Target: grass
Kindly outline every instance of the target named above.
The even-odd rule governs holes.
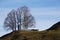
[[[53,31],[49,30],[51,31],[19,31],[13,32],[8,35],[7,35],[3,38],[4,37],[0,38],[0,40],[25,40],[23,39],[32,40],[60,40],[60,32],[58,31]]]

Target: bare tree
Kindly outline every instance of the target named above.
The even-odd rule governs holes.
[[[8,14],[4,22],[4,27],[6,27],[13,30],[18,30],[16,29],[21,30],[23,27],[23,29],[27,29],[29,27],[33,27],[35,25],[35,21],[34,17],[30,14],[28,7],[24,6],[22,7],[17,9],[17,11],[13,10]]]
[[[16,11],[13,9],[7,16],[4,22],[4,27],[6,28],[7,27],[9,29],[16,30],[16,20],[15,15]]]
[[[20,8],[22,9],[21,10],[23,15],[23,28],[26,29],[29,27],[34,27],[35,23],[35,19],[34,18],[30,13],[28,7],[24,6]]]

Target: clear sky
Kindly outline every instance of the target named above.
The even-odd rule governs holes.
[[[9,31],[4,30],[3,25],[4,20],[9,12],[13,9],[16,9],[20,7],[25,5],[29,7],[30,11],[31,14],[35,17],[36,23],[36,28],[35,29],[43,30],[47,29],[57,22],[60,21],[60,0],[0,0],[0,36],[4,35],[5,34],[11,32]]]

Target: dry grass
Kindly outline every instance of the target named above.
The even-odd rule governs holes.
[[[60,40],[60,32],[58,31],[15,31],[17,32],[13,32],[8,35],[4,37],[0,38],[0,40],[24,40],[25,37],[27,40]],[[15,34],[15,35],[14,36],[14,34]]]

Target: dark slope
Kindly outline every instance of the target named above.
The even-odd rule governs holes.
[[[59,30],[60,32],[60,21],[58,22],[48,29],[46,30]]]
[[[60,32],[48,31],[21,31],[17,32],[12,32],[1,37],[0,40],[25,40],[23,39],[30,40],[60,40]],[[14,33],[15,33],[15,34],[14,35]]]

